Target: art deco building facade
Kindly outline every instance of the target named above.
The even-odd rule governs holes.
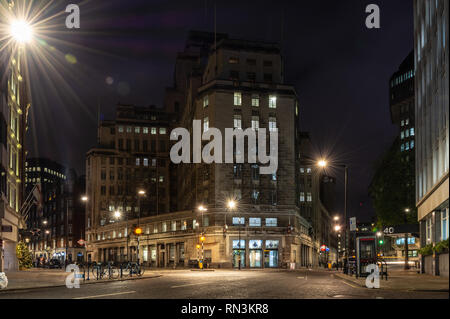
[[[449,190],[449,69],[449,48],[448,38],[449,16],[449,2],[444,0],[428,1],[421,1],[415,0],[414,5],[415,37],[415,88],[416,102],[415,106],[416,130],[416,195],[418,214],[418,218],[420,222],[422,245],[434,244],[448,238]],[[425,271],[435,274],[439,274],[439,266],[436,258],[430,259],[425,264]],[[447,266],[446,273],[448,277],[448,254],[446,260]]]
[[[317,264],[316,246],[310,236],[310,223],[300,215],[298,181],[300,172],[298,144],[299,106],[294,88],[284,83],[283,63],[279,47],[275,44],[230,39],[227,35],[198,32],[191,32],[184,51],[178,55],[175,67],[174,87],[166,89],[165,108],[159,112],[167,117],[165,121],[159,117],[143,119],[134,116],[124,117],[120,105],[115,121],[102,123],[100,127],[100,146],[87,154],[87,250],[91,260],[137,260],[137,237],[131,232],[138,224],[144,232],[139,238],[140,260],[149,265],[163,267],[189,266],[203,257],[212,267],[238,267],[240,259],[241,266],[250,268],[281,267],[293,263],[296,267]],[[259,164],[203,164],[171,163],[168,151],[171,128],[182,127],[193,133],[193,120],[201,120],[201,132],[217,127],[225,137],[225,128],[251,128],[255,133],[262,128],[279,133],[278,171],[271,175],[260,175]],[[118,178],[121,169],[130,181],[127,196],[116,196],[117,189],[111,191],[111,187],[125,187],[125,177]],[[146,139],[154,139],[156,148],[138,149],[133,145],[141,145]],[[119,139],[130,140],[128,149],[119,146]],[[142,109],[142,116],[149,116],[156,110]],[[230,209],[227,204],[231,200],[237,202],[236,209]],[[138,190],[145,190],[145,197],[138,196]],[[140,109],[130,107],[129,115]],[[202,212],[198,209],[201,204],[208,210]],[[201,250],[201,233],[205,236]],[[157,148],[164,141],[164,149]],[[116,210],[124,213],[114,214]]]

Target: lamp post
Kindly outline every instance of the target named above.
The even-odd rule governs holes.
[[[140,223],[141,207],[141,197],[145,196],[146,194],[147,193],[143,190],[139,190],[138,193],[138,204],[139,208],[138,215],[138,228],[140,227]],[[139,266],[140,264],[139,248],[140,242],[140,236],[137,236],[137,262]]]
[[[346,257],[347,261],[347,266],[348,264],[348,259],[349,257],[347,241],[348,240],[348,236],[347,231],[348,233],[347,220],[347,212],[348,190],[348,166],[345,164],[337,164],[333,163],[333,165],[335,165],[339,167],[344,168],[344,221],[344,225],[343,223],[344,231],[344,253],[343,257]],[[323,159],[322,159],[318,161],[317,165],[322,168],[326,168],[328,165],[327,161]]]
[[[409,270],[410,269],[409,264],[409,250],[408,239],[409,235],[408,232],[405,232],[405,263],[404,268],[405,270]],[[404,210],[405,214],[404,215],[405,227],[407,224],[407,215],[410,211],[409,207]]]
[[[202,205],[201,204],[198,208],[198,209],[201,213],[202,223],[202,230],[200,239],[201,243],[201,256],[202,264],[204,264],[204,242],[206,238],[205,237],[204,230],[205,232],[204,225],[204,212],[207,211],[207,208]]]
[[[239,221],[238,236],[239,249],[238,262],[238,269],[241,270],[241,236],[240,232],[241,224],[241,217],[239,217]],[[230,200],[227,205],[231,212],[233,212],[234,211],[236,207],[236,203],[234,200]]]

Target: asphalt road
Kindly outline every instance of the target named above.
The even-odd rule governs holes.
[[[203,272],[183,270],[184,271],[163,271],[161,277],[128,281],[103,283],[83,285],[78,289],[69,289],[65,287],[60,287],[0,293],[0,299],[442,299],[449,299],[449,292],[426,292],[396,291],[362,288],[335,277],[330,273],[322,271],[276,271],[220,270],[212,272],[208,271]]]

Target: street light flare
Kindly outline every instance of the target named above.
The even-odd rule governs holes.
[[[234,200],[230,200],[229,202],[228,200],[228,208],[230,209],[234,209],[236,206],[236,202]]]
[[[327,162],[325,160],[321,160],[317,162],[318,166],[323,168],[327,166]]]
[[[16,20],[11,23],[10,28],[10,33],[11,35],[17,42],[22,43],[27,43],[31,41],[33,34],[33,30],[29,23],[28,23],[24,20]]]

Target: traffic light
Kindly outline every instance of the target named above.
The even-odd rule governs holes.
[[[381,239],[378,241],[379,245],[383,245],[384,243],[385,242]]]
[[[134,234],[138,236],[142,235],[143,231],[141,227],[136,227],[134,230]]]
[[[200,238],[200,241],[203,242],[207,239],[206,238],[203,234]]]
[[[198,249],[202,248],[201,247],[200,244],[197,244],[196,247]]]

